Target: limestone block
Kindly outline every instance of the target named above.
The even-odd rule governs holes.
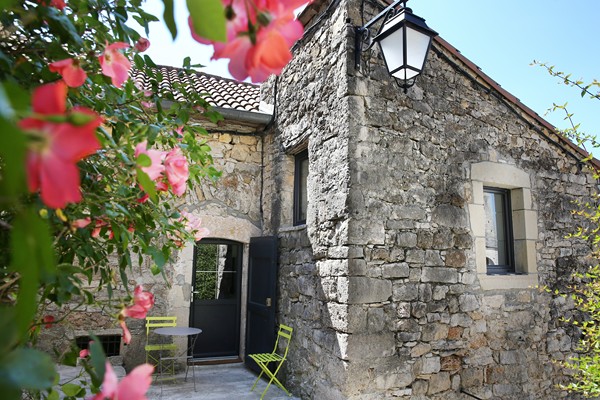
[[[396,241],[399,247],[401,247],[414,248],[417,244],[417,234],[416,234],[412,232],[401,232],[397,234],[397,239]]]
[[[479,302],[477,298],[477,296],[470,294],[463,294],[459,296],[459,302],[460,310],[464,312],[468,312],[473,311],[479,309]]]
[[[469,228],[467,214],[465,210],[461,208],[447,204],[438,205],[433,211],[432,214],[431,222],[443,226],[454,228],[460,227],[463,228]]]
[[[465,267],[466,261],[466,256],[464,250],[450,250],[446,252],[445,259],[445,265],[451,267],[457,268],[461,268]]]
[[[396,342],[393,332],[381,332],[383,333],[371,334],[353,334],[348,336],[348,345],[347,350],[349,360],[361,360],[374,358],[389,357],[395,353],[395,348]]]
[[[383,278],[407,278],[409,275],[409,267],[407,263],[404,262],[402,263],[385,264],[382,266],[383,270]]]
[[[441,368],[440,357],[436,356],[432,356],[428,357],[422,357],[417,360],[414,365],[413,370],[416,376],[421,376],[430,374],[434,374],[439,372]]]
[[[429,382],[428,394],[430,395],[448,390],[450,389],[451,385],[450,376],[450,372],[440,372],[436,374],[434,374],[430,377]]]
[[[422,267],[421,280],[423,282],[455,283],[459,282],[458,281],[458,274],[457,270],[451,268],[437,267]]]
[[[364,277],[348,277],[348,297],[347,301],[349,304],[370,303],[377,303],[387,301],[392,297],[392,284],[390,281],[386,280]]]
[[[420,357],[430,352],[431,350],[431,345],[427,343],[419,343],[411,349],[410,353],[411,357],[415,358]]]
[[[423,341],[428,342],[440,340],[448,338],[449,327],[448,325],[439,323],[430,323],[423,327],[422,333],[421,337]]]
[[[413,283],[408,283],[400,282],[393,285],[393,298],[392,296],[393,301],[410,301],[418,299],[418,288],[417,284]]]

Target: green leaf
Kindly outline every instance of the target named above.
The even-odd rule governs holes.
[[[140,168],[136,168],[137,177],[138,181],[142,188],[149,196],[152,201],[156,203],[158,201],[158,197],[156,192],[156,188],[154,183],[144,171]]]
[[[70,396],[75,397],[84,389],[82,387],[76,384],[71,383],[67,383],[63,385],[62,386],[62,390],[66,396]]]
[[[56,273],[56,263],[48,227],[46,222],[39,217],[35,209],[29,208],[16,215],[11,234],[11,270],[17,272],[21,275],[19,283],[19,291],[15,308],[17,313],[17,325],[21,335],[25,334],[28,330],[37,308],[37,292],[40,278],[48,279]]]
[[[46,399],[47,400],[59,400],[60,398],[59,393],[57,391],[53,390],[51,390]]]
[[[221,0],[205,0],[201,1],[193,0],[187,0],[186,2],[189,10],[195,32],[200,36],[209,40],[220,42],[226,42],[226,20],[223,5]]]
[[[99,387],[103,381],[105,372],[105,363],[106,359],[104,351],[102,345],[100,341],[95,335],[91,335],[92,342],[89,346],[90,354],[90,363],[94,369],[90,375],[92,379],[93,384]]]
[[[26,142],[24,134],[17,128],[0,116],[0,147],[0,158],[3,162],[2,169],[2,173],[0,176],[0,192],[3,193],[4,200],[0,200],[0,202],[11,202],[16,201],[18,196],[25,192],[26,187],[25,182],[25,160]]]
[[[49,355],[36,349],[28,348],[18,347],[0,360],[0,393],[4,393],[4,390],[8,390],[16,388],[39,390],[49,389],[53,384],[56,374],[53,361]]]
[[[136,162],[139,167],[150,167],[152,163],[152,161],[150,157],[147,154],[141,153],[137,158]]]
[[[174,17],[174,13],[173,0],[163,0],[164,8],[163,16],[165,23],[171,34],[174,40],[177,36],[177,28]]]

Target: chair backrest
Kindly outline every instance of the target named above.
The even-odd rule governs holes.
[[[281,338],[286,341],[285,348],[282,357],[284,359],[286,359],[288,352],[289,348],[289,344],[290,344],[293,331],[293,328],[280,323],[274,348],[273,353],[277,353],[278,348],[279,344]]]
[[[150,329],[154,328],[165,327],[177,327],[177,316],[169,316],[165,317],[161,316],[156,317],[146,317],[146,333],[148,338],[150,331]]]

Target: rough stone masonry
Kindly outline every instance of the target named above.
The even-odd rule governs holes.
[[[527,283],[566,288],[571,272],[580,266],[589,249],[585,243],[564,237],[579,224],[571,214],[573,201],[589,197],[595,180],[580,167],[573,149],[562,145],[559,137],[508,97],[480,79],[466,61],[442,41],[433,43],[424,74],[406,94],[393,83],[376,51],[372,52],[360,72],[354,68],[354,25],[360,20],[358,0],[340,1],[296,46],[293,60],[280,77],[264,86],[264,94],[271,95],[277,79],[277,122],[264,143],[268,154],[265,203],[271,212],[264,217],[265,232],[277,234],[280,240],[279,321],[295,326],[295,339],[285,371],[288,384],[305,399],[471,399],[470,395],[485,399],[545,399],[566,397],[554,385],[569,378],[554,362],[573,355],[579,333],[559,318],[571,314],[573,305],[563,298],[550,296]],[[513,194],[526,193],[526,213],[513,212],[513,219],[527,214],[524,254],[530,269],[526,275],[488,277],[477,271],[476,228],[478,222],[469,209],[479,195],[471,173],[474,165],[490,166],[492,176],[507,166],[527,177],[526,188],[514,188]],[[281,197],[291,157],[298,148],[309,149],[308,214],[306,226],[290,228],[284,216],[286,200]]]

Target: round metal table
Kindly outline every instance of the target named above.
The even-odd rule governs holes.
[[[185,381],[187,378],[190,362],[193,358],[193,351],[197,339],[202,330],[198,328],[188,327],[162,327],[154,330],[153,332],[159,335],[168,336],[190,336],[188,346],[185,351],[178,355],[169,357],[163,357],[162,349],[159,354],[159,372],[161,383],[161,397],[162,395],[163,386],[162,384],[164,380],[163,373],[163,367],[165,362],[169,362],[173,363],[177,360],[186,360],[186,370]],[[194,364],[192,364],[192,378],[194,382],[194,389],[196,392],[195,371]],[[174,371],[174,363],[172,367]]]
[[[186,327],[163,327],[161,328],[156,328],[153,332],[160,335],[171,336],[188,336],[197,335],[203,332],[200,328]]]

